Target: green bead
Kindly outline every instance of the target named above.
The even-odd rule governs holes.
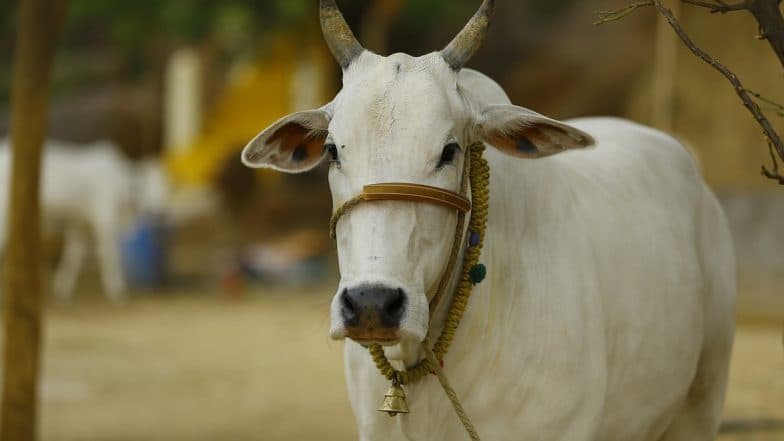
[[[485,279],[487,272],[485,265],[481,264],[475,264],[469,271],[468,275],[471,282],[475,285],[481,283]]]

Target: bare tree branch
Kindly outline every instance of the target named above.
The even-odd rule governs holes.
[[[653,4],[651,0],[643,1],[632,4],[620,9],[611,11],[596,11],[597,19],[593,24],[598,25],[618,20],[630,14],[640,7],[652,6]]]
[[[760,101],[771,106],[769,109],[775,112],[779,117],[784,117],[784,105],[778,103],[770,99],[765,97],[760,94],[749,89],[747,89],[747,92],[759,101]]]
[[[784,185],[784,176],[780,173],[777,158],[772,143],[768,141],[769,152],[773,166],[772,170],[768,170],[764,165],[761,168],[762,175],[767,178],[778,181],[779,184]]]
[[[745,10],[753,15],[759,26],[759,39],[767,40],[776,54],[784,68],[784,17],[781,12],[779,6],[782,0],[744,0],[730,5],[723,0],[714,0],[710,1],[700,0],[680,0],[684,3],[702,7],[709,9],[711,13],[724,13],[736,11]]]
[[[713,58],[701,49],[697,47],[668,8],[662,5],[661,0],[652,0],[654,5],[659,12],[666,20],[693,54],[711,66],[725,76],[732,85],[736,93],[742,101],[744,105],[763,129],[764,133],[772,147],[777,152],[779,157],[784,159],[784,144],[779,136],[756,102],[753,100],[736,75],[725,66]]]
[[[784,162],[784,143],[749,92],[742,84],[738,77],[724,65],[698,47],[691,39],[669,9],[662,4],[661,0],[651,0],[636,3],[615,11],[603,11],[598,13],[600,19],[594,23],[598,25],[622,18],[641,7],[648,6],[654,6],[693,54],[722,74],[732,85],[736,93],[757,122],[761,126],[768,141],[771,153],[775,152]],[[784,65],[784,21],[778,8],[778,3],[782,0],[746,0],[741,3],[730,5],[720,0],[716,0],[717,6],[721,8],[732,8],[749,9],[757,19],[772,47]],[[763,166],[763,175],[784,185],[784,180],[778,172],[778,164],[775,160],[772,172]],[[705,6],[708,2],[695,0],[691,1],[681,0],[687,3]],[[758,14],[765,16],[767,25],[761,23]],[[775,5],[776,13],[770,11],[769,5]],[[777,50],[777,46],[781,48],[781,53]],[[747,7],[740,8],[741,4]]]
[[[733,4],[729,4],[721,0],[715,0],[711,2],[699,0],[680,0],[684,3],[702,7],[709,9],[711,13],[724,13],[742,10],[749,10],[750,6],[750,1],[748,0]]]

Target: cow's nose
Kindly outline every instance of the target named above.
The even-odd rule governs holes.
[[[403,290],[399,288],[391,288],[379,285],[363,285],[352,288],[344,289],[341,295],[341,313],[346,327],[367,331],[396,329],[400,324],[406,304],[406,296]]]

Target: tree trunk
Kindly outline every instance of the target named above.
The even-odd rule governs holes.
[[[361,29],[361,41],[366,48],[382,55],[386,55],[388,44],[389,33],[392,22],[399,14],[403,4],[402,0],[374,0],[362,20]]]
[[[11,107],[11,142],[13,153],[9,204],[8,244],[5,262],[4,317],[5,329],[3,395],[0,428],[0,438],[9,441],[33,441],[36,435],[37,381],[39,366],[39,346],[41,330],[40,309],[41,299],[39,209],[39,180],[42,143],[45,135],[48,109],[48,83],[58,33],[66,8],[66,0],[21,0],[19,10],[18,33],[15,47]]]

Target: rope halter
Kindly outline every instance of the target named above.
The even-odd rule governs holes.
[[[362,193],[342,204],[333,214],[330,223],[330,236],[335,238],[338,221],[354,207],[363,202],[388,200],[422,202],[452,208],[458,211],[458,217],[453,244],[448,263],[440,280],[429,292],[431,318],[444,297],[465,241],[464,235],[466,214],[470,212],[467,235],[468,246],[464,254],[460,278],[447,315],[444,327],[432,350],[440,364],[451,345],[474,285],[482,281],[486,269],[478,263],[484,240],[488,210],[489,186],[489,167],[483,156],[484,143],[476,143],[468,149],[463,171],[460,193],[434,187],[417,184],[391,183],[373,184],[365,186]],[[403,371],[393,369],[380,344],[371,344],[368,349],[380,372],[389,380],[403,385],[410,384],[434,372],[434,364],[425,358]],[[469,182],[472,201],[468,200]]]
[[[452,343],[455,333],[464,313],[474,285],[483,281],[486,269],[478,262],[484,241],[487,220],[489,196],[489,168],[487,162],[482,156],[485,147],[483,143],[476,143],[468,149],[463,171],[460,193],[426,185],[403,183],[386,183],[366,185],[360,194],[342,204],[333,214],[330,223],[330,235],[335,240],[337,225],[340,219],[354,207],[363,202],[384,201],[390,200],[428,203],[458,210],[458,215],[452,249],[444,273],[430,294],[430,317],[432,318],[445,293],[457,264],[457,260],[467,239],[466,248],[456,291],[452,298],[443,329],[438,339],[431,350],[429,337],[425,338],[423,347],[426,357],[413,366],[401,371],[394,368],[386,356],[381,345],[373,344],[368,347],[370,355],[381,373],[396,386],[414,383],[429,374],[436,374],[462,422],[473,439],[479,439],[475,431],[441,369],[443,359]],[[464,235],[466,215],[470,212],[466,239]],[[469,182],[472,200],[468,200]]]

